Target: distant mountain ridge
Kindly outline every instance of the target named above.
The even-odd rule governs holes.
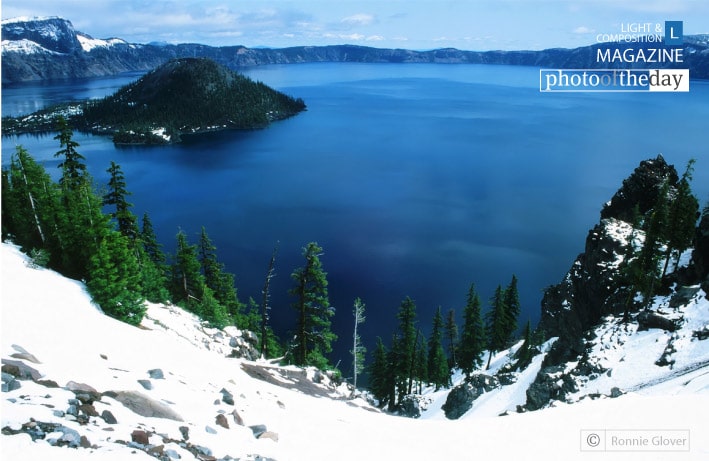
[[[467,51],[450,48],[422,51],[399,49],[384,49],[352,45],[302,46],[277,49],[257,49],[240,46],[215,47],[197,44],[132,44],[120,39],[96,39],[75,29],[70,21],[57,17],[47,18],[21,18],[2,21],[2,83],[114,75],[121,72],[150,70],[172,59],[184,57],[206,57],[233,69],[259,65],[316,62],[429,63],[458,63],[520,65],[556,68],[627,68],[627,64],[616,63],[612,64],[596,62],[596,50],[600,47],[616,49],[636,48],[652,48],[654,44],[598,44],[572,49],[555,48],[538,51]],[[657,64],[651,67],[689,68],[692,78],[709,79],[709,35],[685,36],[684,62],[677,64]]]

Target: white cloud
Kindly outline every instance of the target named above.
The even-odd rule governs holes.
[[[386,39],[383,36],[379,35],[371,35],[366,38],[367,41],[382,41]]]
[[[573,31],[573,33],[578,34],[586,34],[595,32],[595,30],[591,28],[584,26],[578,26],[580,27],[576,27]]]
[[[351,26],[364,26],[369,25],[373,23],[375,19],[373,15],[369,14],[360,13],[360,14],[351,15],[346,17],[341,20],[341,23]]]

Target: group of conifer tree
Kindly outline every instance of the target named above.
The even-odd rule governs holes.
[[[381,338],[377,339],[370,369],[370,390],[382,407],[388,405],[389,409],[394,410],[406,395],[421,392],[424,386],[433,386],[438,390],[451,385],[452,370],[459,368],[468,377],[485,363],[483,355],[488,352],[487,367],[490,366],[492,355],[511,346],[516,337],[517,323],[521,308],[516,276],[513,275],[507,287],[498,286],[490,301],[489,308],[483,316],[481,299],[472,283],[470,287],[463,313],[463,325],[461,330],[456,324],[456,309],[450,309],[445,317],[440,306],[435,312],[430,333],[427,338],[417,324],[416,304],[409,296],[401,302],[397,316],[399,324],[388,350]],[[524,342],[517,352],[517,364],[521,367],[526,366],[535,353],[536,341],[527,322],[524,334]]]
[[[226,272],[204,227],[196,244],[190,243],[187,234],[180,229],[176,236],[176,250],[174,255],[163,253],[149,217],[145,212],[139,227],[137,218],[132,212],[125,177],[119,165],[112,161],[108,169],[109,182],[99,194],[66,121],[60,119],[58,139],[61,148],[56,154],[61,172],[58,182],[54,182],[44,168],[21,146],[17,147],[8,167],[2,170],[2,239],[14,242],[30,255],[33,264],[51,268],[68,277],[84,281],[93,300],[108,315],[133,325],[139,325],[146,312],[145,302],[172,302],[189,310],[214,327],[233,325],[256,332],[260,337],[261,354],[266,357],[283,356],[283,346],[270,327],[270,281],[274,274],[276,250],[269,263],[260,305],[251,299],[246,304],[239,301],[233,274]],[[329,368],[327,355],[336,337],[330,327],[330,317],[335,313],[328,300],[326,275],[319,258],[323,249],[311,242],[302,250],[306,264],[292,272],[294,305],[299,314],[293,341],[287,345],[287,358],[291,363]]]

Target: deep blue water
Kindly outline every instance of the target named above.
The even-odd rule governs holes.
[[[709,83],[693,81],[689,94],[540,94],[537,69],[501,66],[412,64],[301,64],[249,69],[247,75],[307,101],[308,111],[260,131],[220,133],[188,137],[183,144],[165,147],[114,147],[109,138],[75,135],[95,180],[105,184],[109,162],[114,159],[125,171],[136,216],[148,211],[166,250],[172,251],[175,234],[181,227],[196,243],[201,226],[205,226],[228,270],[236,274],[240,299],[258,299],[272,248],[279,242],[276,278],[273,284],[273,325],[283,334],[295,320],[287,293],[293,268],[302,265],[300,249],[312,240],[324,247],[322,261],[328,276],[331,300],[338,311],[333,323],[340,338],[333,360],[349,364],[353,299],[359,295],[367,305],[367,320],[363,329],[366,346],[371,350],[378,335],[388,342],[396,327],[396,310],[405,295],[416,300],[421,325],[426,332],[436,307],[462,309],[470,282],[475,282],[485,304],[498,284],[507,285],[513,273],[518,276],[524,309],[519,324],[538,319],[543,288],[560,281],[583,246],[588,230],[598,221],[600,209],[641,160],[663,154],[681,173],[690,157],[698,159],[693,187],[703,205],[709,197]],[[136,78],[132,76],[3,88],[3,115],[23,113],[60,100],[99,97]],[[55,175],[57,143],[51,137],[2,138],[3,165],[18,143],[22,144]]]

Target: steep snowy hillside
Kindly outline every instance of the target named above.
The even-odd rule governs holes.
[[[543,410],[500,417],[492,415],[520,401],[519,388],[502,387],[481,397],[478,407],[456,422],[440,416],[442,394],[429,394],[431,404],[420,420],[383,414],[360,399],[346,400],[346,389],[331,386],[326,376],[292,368],[280,368],[265,362],[228,358],[234,346],[248,350],[249,335],[231,329],[220,331],[202,328],[192,316],[176,308],[151,304],[141,328],[127,326],[101,314],[91,303],[83,285],[45,269],[32,268],[17,248],[3,243],[2,248],[2,339],[3,383],[0,445],[3,459],[33,460],[220,459],[329,460],[404,460],[465,459],[477,457],[552,459],[590,459],[587,451],[610,450],[614,430],[634,430],[628,437],[648,436],[649,444],[609,458],[639,460],[700,460],[709,457],[705,410],[709,407],[709,379],[705,369],[678,376],[668,375],[656,384],[615,398],[586,399],[572,405],[561,403]],[[684,315],[706,324],[707,303],[702,293]],[[641,338],[640,345],[648,341],[645,335],[627,330],[622,336],[626,344]],[[676,350],[685,350],[686,343],[706,344],[677,334]],[[508,352],[494,357],[493,368],[504,366]],[[518,384],[532,379],[523,372],[516,376]],[[589,444],[596,436],[605,437],[603,445]],[[609,351],[604,360],[623,362]],[[678,365],[686,359],[679,353],[672,355]],[[542,355],[528,369],[533,374]]]

